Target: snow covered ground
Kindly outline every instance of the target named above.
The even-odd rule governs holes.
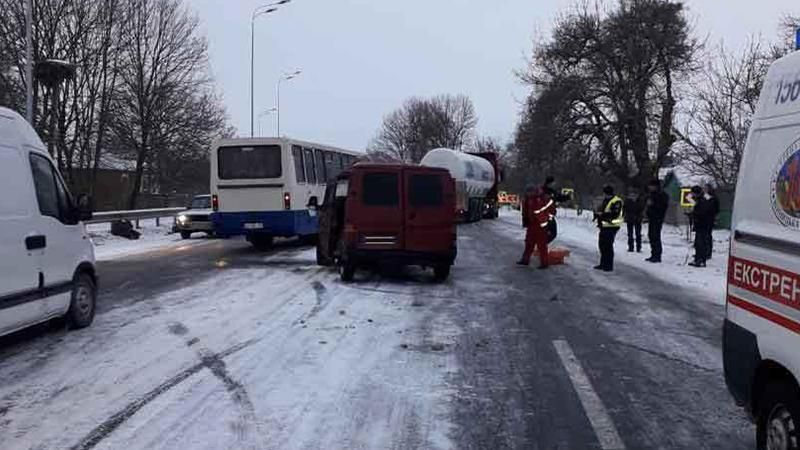
[[[47,336],[47,345],[30,348],[26,345],[0,360],[0,446],[3,450],[44,449],[273,449],[352,448],[451,448],[447,401],[450,392],[445,377],[454,369],[456,357],[445,349],[451,346],[460,328],[414,297],[423,289],[427,297],[453,297],[449,286],[410,282],[383,289],[380,281],[347,285],[339,283],[337,275],[316,265],[314,249],[302,248],[268,256],[247,250],[244,257],[214,261],[219,271],[207,280],[99,315],[92,327],[60,336]]]
[[[140,231],[141,235],[138,240],[130,240],[117,236],[113,236],[110,232],[110,223],[88,224],[86,228],[95,246],[95,253],[97,260],[110,260],[147,252],[168,247],[178,247],[188,245],[195,245],[208,241],[203,234],[197,233],[192,240],[182,240],[179,233],[172,233],[173,217],[160,218],[160,226],[156,226],[155,219],[140,220]]]
[[[694,253],[693,244],[686,239],[686,228],[665,224],[662,235],[662,241],[664,249],[661,264],[653,264],[643,260],[649,256],[649,247],[647,237],[647,225],[643,224],[643,246],[642,253],[627,253],[627,231],[624,226],[618,234],[615,249],[615,262],[634,266],[656,277],[677,285],[694,289],[702,294],[702,298],[718,304],[724,304],[730,231],[726,230],[714,230],[714,253],[706,268],[695,268],[687,265]],[[568,248],[579,248],[596,252],[599,260],[599,252],[597,248],[597,226],[592,221],[591,211],[584,211],[580,217],[574,209],[558,209],[558,218],[559,232],[557,240],[553,245],[558,245]],[[525,231],[521,227],[520,212],[508,209],[501,211],[501,220],[507,224],[519,227],[516,231],[513,227],[506,228],[506,232],[523,239]]]

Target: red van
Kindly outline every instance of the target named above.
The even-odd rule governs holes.
[[[383,263],[432,267],[437,281],[444,281],[448,276],[456,255],[456,225],[452,212],[455,207],[455,183],[446,169],[400,164],[379,164],[359,163],[328,184],[319,217],[319,241],[317,249],[317,260],[320,265],[338,265],[342,281],[351,281],[357,268]]]

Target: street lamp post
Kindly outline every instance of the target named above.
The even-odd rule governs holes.
[[[255,53],[254,48],[254,27],[256,18],[263,15],[270,14],[278,10],[277,6],[283,5],[288,3],[292,0],[280,0],[280,1],[260,6],[253,10],[251,17],[251,50],[250,85],[250,100],[251,105],[250,112],[250,126],[251,124],[250,136],[253,137],[254,133],[254,57]]]
[[[33,66],[32,24],[33,20],[32,15],[32,0],[26,0],[25,6],[26,28],[26,33],[25,37],[26,43],[26,101],[26,118],[29,123],[33,125],[34,116],[33,111],[33,85],[34,81]]]
[[[263,137],[262,129],[261,127],[262,123],[261,119],[277,111],[277,108],[274,107],[267,110],[261,112],[258,117],[258,127],[259,137]]]
[[[281,123],[280,120],[281,111],[280,94],[280,89],[282,81],[288,81],[294,79],[302,73],[302,69],[298,69],[293,72],[288,74],[284,74],[282,77],[278,79],[277,86],[277,94],[276,98],[277,108],[277,137],[281,137],[280,130]]]

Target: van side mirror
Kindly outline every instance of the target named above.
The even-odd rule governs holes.
[[[92,219],[93,215],[92,198],[87,194],[80,194],[77,199],[76,204],[76,215],[79,221],[87,221]]]

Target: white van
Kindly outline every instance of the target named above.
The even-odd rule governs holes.
[[[94,318],[96,297],[95,260],[93,246],[81,221],[91,217],[88,198],[82,197],[77,207],[45,147],[30,125],[18,114],[6,108],[0,108],[0,336],[55,318],[64,318],[71,328],[81,328],[90,325]]]
[[[726,383],[737,403],[745,407],[756,423],[758,447],[766,449],[800,449],[800,280],[800,51],[776,61],[769,70],[753,121],[740,169],[734,208],[728,279],[726,317],[723,330],[723,354]]]

